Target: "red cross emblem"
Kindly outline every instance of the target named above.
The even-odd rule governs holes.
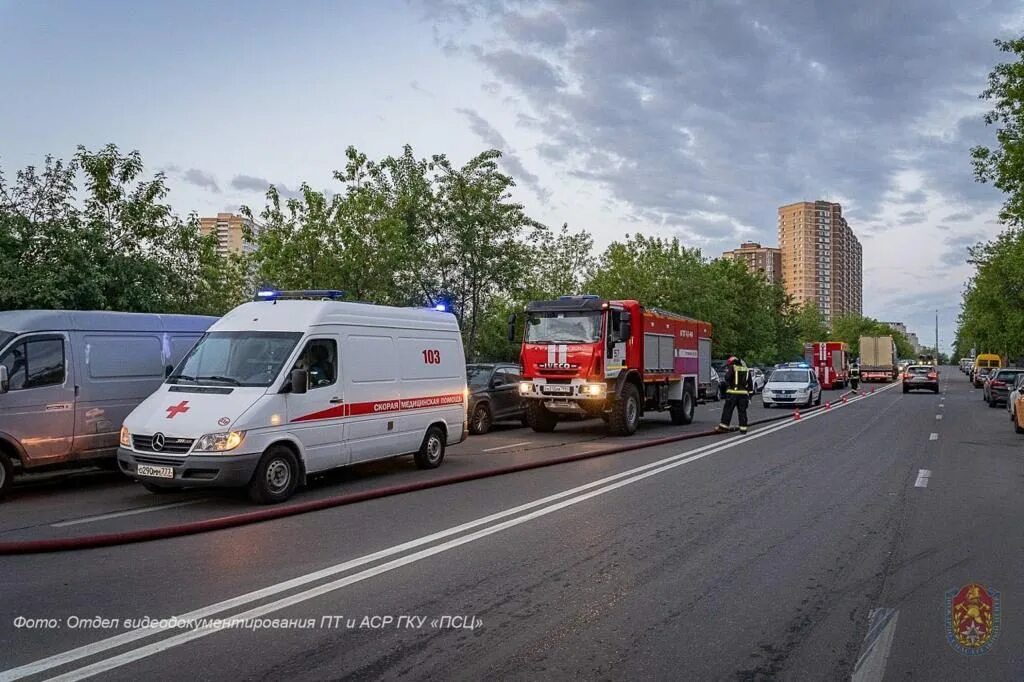
[[[183,413],[189,411],[188,401],[183,401],[176,405],[170,406],[166,409],[167,413],[167,418],[170,419],[174,417],[178,414]]]

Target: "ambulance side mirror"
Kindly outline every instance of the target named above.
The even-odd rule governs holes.
[[[619,333],[619,341],[625,342],[628,341],[631,335],[631,316],[628,311],[624,311],[621,313]]]
[[[294,394],[304,394],[307,392],[309,379],[307,370],[302,369],[293,369],[290,374],[289,382],[291,387],[290,392]]]
[[[3,365],[0,365],[0,394],[8,393],[9,387],[9,375],[7,366]]]
[[[517,315],[516,313],[511,313],[508,319],[507,326],[507,338],[509,342],[514,342],[516,329]]]

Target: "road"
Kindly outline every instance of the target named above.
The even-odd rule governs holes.
[[[449,678],[886,679],[1020,679],[1024,674],[1024,605],[1021,443],[1002,410],[989,409],[955,368],[943,369],[944,394],[902,394],[897,385],[820,413],[759,428],[749,435],[691,441],[444,487],[224,531],[141,544],[64,554],[4,557],[4,595],[0,605],[1,679],[234,679]],[[974,581],[1000,594],[1002,628],[988,653],[966,657],[948,644],[943,616],[945,593]],[[122,621],[186,616],[248,620],[260,628],[126,629]],[[594,445],[574,436],[552,449],[564,455]],[[89,630],[73,619],[93,616],[119,620]],[[520,428],[496,435],[515,444],[536,435]],[[180,517],[199,504],[156,513]],[[16,628],[18,617],[52,620]]]

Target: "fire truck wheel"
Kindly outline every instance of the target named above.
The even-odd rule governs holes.
[[[692,393],[688,390],[684,390],[682,400],[674,403],[670,406],[670,414],[671,420],[674,425],[684,425],[692,423],[694,414],[694,401]]]
[[[489,408],[485,403],[481,403],[475,408],[469,424],[469,430],[471,434],[478,435],[486,434],[489,431],[492,424],[492,416]]]
[[[623,388],[622,393],[613,406],[609,423],[610,430],[613,435],[622,436],[632,435],[637,430],[640,417],[640,405],[638,391],[633,384],[627,383]]]
[[[557,425],[558,417],[547,410],[541,401],[535,400],[531,400],[528,405],[527,410],[527,424],[536,432],[553,432]]]

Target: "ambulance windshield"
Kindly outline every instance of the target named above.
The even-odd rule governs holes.
[[[212,332],[204,335],[177,369],[168,377],[167,382],[174,384],[187,384],[268,387],[276,378],[285,362],[291,354],[302,334],[290,332]]]
[[[540,312],[530,313],[528,318],[525,341],[531,343],[594,343],[601,339],[601,313],[597,311],[567,311],[565,312]]]

